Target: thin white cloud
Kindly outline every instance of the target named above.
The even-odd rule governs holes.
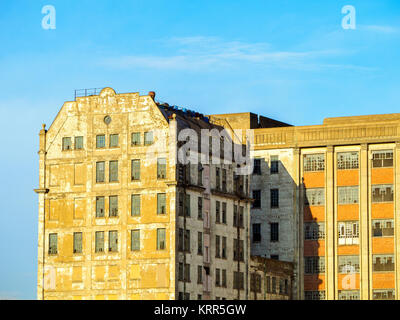
[[[397,33],[400,31],[398,28],[390,26],[376,25],[365,25],[360,28],[369,31],[380,33],[391,34]]]
[[[287,68],[303,70],[325,65],[318,63],[318,59],[346,54],[346,52],[341,50],[322,50],[300,51],[284,51],[274,50],[270,44],[264,42],[252,43],[248,43],[240,41],[224,41],[216,37],[209,37],[198,36],[194,37],[184,37],[180,38],[176,37],[157,41],[174,54],[166,55],[133,55],[118,57],[107,58],[101,61],[101,64],[108,67],[124,69],[131,68],[167,69],[174,70],[194,70],[198,71],[213,70],[229,67],[242,67],[249,63],[258,67],[278,68],[287,69]]]

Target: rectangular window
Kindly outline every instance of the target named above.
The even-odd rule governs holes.
[[[105,215],[105,198],[103,196],[99,196],[97,197],[96,198],[96,217],[104,217]]]
[[[184,193],[179,193],[178,206],[178,214],[179,216],[183,216],[184,214],[184,197],[185,197]]]
[[[185,230],[184,235],[184,251],[189,252],[190,252],[190,230]]]
[[[96,148],[105,148],[105,135],[97,135],[96,138]]]
[[[72,142],[71,137],[63,137],[62,140],[62,150],[71,150],[72,148]]]
[[[50,233],[49,236],[49,254],[57,254],[58,252],[58,239],[57,241],[58,236],[57,233]]]
[[[202,274],[203,272],[202,271],[203,267],[199,265],[197,269],[197,282],[198,284],[202,284],[203,283]]]
[[[190,264],[185,264],[185,265],[184,269],[185,273],[184,281],[186,282],[190,282]]]
[[[164,193],[161,193],[157,194],[157,214],[166,214],[166,194]]]
[[[83,136],[79,136],[75,137],[75,149],[78,150],[83,149]]]
[[[339,290],[338,293],[338,300],[360,300],[360,294],[359,290]]]
[[[325,223],[323,222],[305,222],[304,225],[304,236],[305,240],[321,240],[325,239]]]
[[[134,194],[132,195],[131,196],[131,216],[140,216],[141,208],[141,201],[140,194]]]
[[[253,197],[254,201],[252,207],[253,208],[261,208],[261,190],[253,190]]]
[[[216,235],[216,239],[215,248],[216,253],[215,254],[216,258],[220,258],[220,236],[218,235]]]
[[[284,283],[285,285],[284,279],[280,279],[279,282],[279,294],[282,295],[284,294]]]
[[[279,241],[279,223],[270,223],[270,240],[271,242],[275,242]]]
[[[234,271],[233,275],[234,275],[233,283],[234,282],[233,288],[236,289],[243,290],[244,288],[244,274],[245,273],[241,272]]]
[[[111,133],[110,138],[109,144],[110,148],[117,147],[119,146],[119,135],[117,134],[112,134]]]
[[[220,168],[218,167],[214,168],[216,169],[216,189],[219,190],[221,189],[220,172]]]
[[[222,191],[226,192],[227,190],[227,171],[226,169],[222,169]]]
[[[318,171],[324,171],[325,169],[324,154],[306,154],[308,155],[304,155],[304,170],[305,172]]]
[[[185,213],[186,217],[190,217],[191,213],[190,206],[191,208],[190,201],[190,196],[189,194],[185,194]]]
[[[216,207],[215,206],[216,214],[216,223],[220,223],[220,201],[216,201],[215,203]]]
[[[395,300],[395,290],[393,289],[382,289],[378,290],[373,290],[373,300]]]
[[[109,216],[112,217],[117,217],[118,215],[118,196],[113,195],[115,196],[109,196]]]
[[[357,204],[359,201],[359,187],[357,186],[347,186],[345,187],[338,187],[338,204]]]
[[[118,250],[118,231],[112,230],[114,231],[109,231],[109,251],[112,252],[117,252]]]
[[[202,232],[198,232],[198,253],[196,254],[201,255],[203,254],[203,236]]]
[[[339,255],[338,258],[338,272],[342,274],[349,273],[359,273],[360,271],[359,256],[357,255]]]
[[[261,175],[261,159],[254,159],[254,163],[253,172],[254,175]]]
[[[372,236],[375,237],[380,237],[393,236],[394,234],[394,220],[392,219],[375,219],[373,220],[372,221]]]
[[[131,251],[139,251],[140,249],[140,230],[138,229],[134,230],[131,230]]]
[[[279,206],[279,189],[272,189],[270,190],[271,200],[271,208],[278,208]]]
[[[136,159],[131,161],[131,180],[140,180],[140,160],[138,159]]]
[[[226,202],[222,202],[222,222],[223,224],[227,224],[226,213],[227,215],[227,204]]]
[[[226,259],[227,257],[227,239],[224,235],[222,238],[222,243],[221,258]]]
[[[348,245],[359,244],[359,221],[346,221],[344,222],[338,222],[338,235],[339,233],[338,244],[341,245]]]
[[[74,232],[73,237],[73,253],[82,253],[82,232]]]
[[[261,224],[259,223],[257,223],[252,225],[252,235],[253,243],[256,243],[261,242]]]
[[[238,226],[238,209],[237,205],[234,205],[233,210],[234,208],[233,213],[233,226],[236,227]]]
[[[179,228],[178,233],[178,251],[183,252],[184,250],[184,238],[183,233],[184,235],[184,230],[181,228]]]
[[[199,163],[198,166],[198,186],[203,186],[203,167],[201,163]]]
[[[322,291],[304,291],[305,300],[325,300],[325,291],[321,290]]]
[[[222,269],[222,284],[221,282],[222,287],[225,287],[226,289],[227,283],[227,278],[226,269]]]
[[[373,255],[373,270],[374,272],[387,271],[394,271],[394,255],[388,254],[390,255],[381,255],[377,254],[379,255]]]
[[[149,132],[145,132],[144,135],[144,145],[149,145],[153,144],[153,132],[151,131]]]
[[[183,263],[179,263],[178,268],[178,280],[180,281],[184,281],[184,265]]]
[[[162,228],[158,229],[157,230],[157,250],[164,250],[166,247],[166,229]]]
[[[109,182],[118,182],[118,161],[113,160],[115,161],[109,161]]]
[[[135,132],[131,134],[131,145],[133,146],[137,146],[141,144],[140,133],[141,132]]]
[[[271,156],[270,160],[271,164],[270,170],[270,174],[275,174],[279,173],[279,157],[275,155],[276,156]]]
[[[251,273],[250,278],[250,290],[253,292],[261,293],[261,275],[256,273]]]
[[[304,264],[305,268],[305,274],[317,274],[324,273],[325,271],[325,257],[313,256],[309,256],[311,257],[306,257],[304,258],[305,260]]]
[[[96,183],[105,182],[105,162],[103,161],[101,162],[96,162]]]
[[[393,202],[393,185],[389,184],[386,184],[382,185],[372,185],[372,201],[373,203],[384,202]]]
[[[98,253],[100,252],[104,252],[104,232],[102,231],[96,231],[95,234],[95,252]]]
[[[164,158],[158,158],[157,161],[157,179],[165,179],[166,177],[166,159]]]
[[[374,168],[389,167],[393,167],[393,150],[383,150],[379,151],[373,151],[372,154],[372,167]]]
[[[215,286],[219,287],[220,285],[220,269],[216,268],[215,279]]]
[[[234,239],[233,255],[234,261],[244,261],[244,241],[242,240]]]
[[[325,189],[323,188],[312,188],[308,189],[305,189],[305,205],[312,206],[324,206],[325,204]]]
[[[359,167],[359,156],[358,152],[343,152],[341,153],[337,153],[337,168],[338,170],[351,169],[358,169]]]
[[[276,282],[276,277],[272,277],[272,288],[271,292],[274,294],[276,294],[276,284],[277,280]]]
[[[265,279],[266,283],[266,289],[267,293],[271,293],[271,280],[270,276],[266,276],[266,281]]]
[[[198,197],[198,219],[201,220],[203,219],[203,199],[202,197]]]
[[[270,257],[270,259],[277,260],[279,260],[279,255],[275,255],[271,254]]]

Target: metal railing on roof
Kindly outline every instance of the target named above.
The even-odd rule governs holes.
[[[84,97],[88,96],[99,95],[99,94],[103,88],[91,88],[87,89],[76,89],[74,95],[75,101],[77,97]]]

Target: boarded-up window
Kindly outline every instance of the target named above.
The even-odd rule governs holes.
[[[337,169],[358,169],[359,167],[359,156],[358,152],[343,152],[337,154]]]
[[[49,236],[49,254],[57,254],[58,250],[58,239],[57,241],[58,236],[57,233],[50,233]]]
[[[117,182],[118,180],[118,161],[110,161],[109,164],[109,181],[112,182]]]
[[[222,238],[222,245],[221,258],[226,259],[227,255],[226,257],[227,249],[227,239],[224,235]]]
[[[112,230],[114,231],[109,231],[109,251],[112,252],[117,252],[118,250],[118,231]]]
[[[105,135],[97,135],[96,138],[96,148],[104,148],[105,146]]]
[[[338,204],[357,204],[359,201],[359,187],[357,186],[347,186],[345,187],[338,187]]]
[[[109,216],[112,217],[117,217],[118,215],[118,196],[113,195],[115,196],[109,196]]]
[[[372,202],[393,202],[393,185],[392,185],[386,184],[388,185],[372,185]]]
[[[162,228],[158,228],[160,229],[157,229],[157,250],[164,250],[166,247],[166,229]]]
[[[131,161],[131,180],[140,180],[140,160],[138,159],[136,159]]]
[[[220,201],[216,201],[215,204],[215,209],[216,223],[220,223]]]
[[[74,232],[73,239],[73,252],[76,253],[82,253],[82,232]]]
[[[140,250],[140,230],[138,229],[134,230],[131,230],[131,251],[136,251]]]
[[[305,222],[304,225],[304,234],[305,240],[318,240],[325,239],[325,223],[323,222]]]
[[[96,198],[96,217],[104,217],[105,207],[105,198],[103,196],[99,196],[97,197]]]
[[[359,273],[360,271],[359,256],[357,255],[339,255],[338,258],[338,272],[341,273]]]
[[[149,132],[145,132],[144,135],[144,144],[147,145],[151,145],[153,142],[153,132],[151,131]]]
[[[220,168],[218,167],[214,168],[216,169],[216,189],[219,190],[220,190],[221,186]]]
[[[101,162],[96,162],[96,181],[97,183],[106,181],[105,180],[105,162],[103,161]]]
[[[325,205],[325,192],[324,188],[312,188],[310,189],[306,189],[305,192],[305,205],[316,206],[321,206]]]
[[[202,232],[198,232],[198,250],[197,254],[200,255],[204,254],[203,253],[203,234]]]
[[[131,215],[134,216],[140,216],[140,212],[141,204],[140,196],[139,194],[135,194],[131,196]]]
[[[164,158],[158,158],[157,161],[157,178],[160,179],[165,179],[166,177],[166,159]]]
[[[111,134],[110,137],[110,141],[109,143],[110,147],[118,147],[119,143],[119,135],[117,134]]]
[[[136,146],[140,145],[141,141],[140,136],[140,132],[135,132],[131,134],[131,144],[132,146]]]
[[[218,235],[216,235],[215,250],[215,256],[216,258],[220,258],[220,236]]]
[[[96,253],[100,252],[104,252],[104,232],[102,231],[99,231],[95,232],[95,251]]]
[[[75,138],[75,149],[80,150],[78,149],[83,149],[83,136],[78,136],[76,137]]]
[[[62,150],[71,150],[72,148],[72,142],[71,137],[63,137],[62,140]]]
[[[379,151],[373,151],[372,154],[372,167],[374,168],[387,167],[393,167],[393,150],[383,150]]]
[[[164,193],[161,193],[157,194],[157,214],[166,214],[166,194]]]
[[[394,255],[392,254],[388,254],[390,255],[373,255],[373,270],[374,272],[385,271],[394,271]]]
[[[394,220],[392,219],[375,219],[373,220],[372,221],[372,233],[373,237],[378,237],[393,236],[394,234]]]
[[[324,161],[325,159],[324,154],[306,154],[308,155],[304,155],[304,170],[305,172],[316,171],[324,171],[325,167],[325,163]]]

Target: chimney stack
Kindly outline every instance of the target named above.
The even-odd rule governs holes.
[[[148,94],[153,100],[154,102],[156,94],[154,91],[150,91]]]

